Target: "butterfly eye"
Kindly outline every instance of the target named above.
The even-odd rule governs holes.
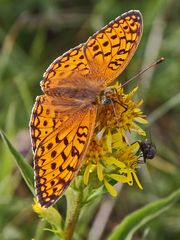
[[[108,105],[112,103],[112,100],[106,96],[103,96],[101,99],[101,104],[104,105]]]
[[[103,105],[107,105],[112,104],[112,96],[114,92],[115,91],[111,88],[109,87],[104,91],[103,91],[102,95],[100,97],[100,103]]]

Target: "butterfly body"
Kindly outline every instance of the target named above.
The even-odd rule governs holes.
[[[67,83],[61,85],[55,88],[50,89],[45,93],[49,96],[56,97],[58,97],[60,106],[61,105],[68,105],[72,106],[77,105],[77,107],[83,106],[87,106],[92,104],[96,104],[97,100],[97,98],[103,90],[105,88],[102,83],[97,81],[98,84],[91,84],[91,81],[88,79],[84,79],[82,85],[82,80],[78,81],[78,78],[73,85],[73,87],[72,88],[72,83],[67,81]]]
[[[81,165],[91,139],[95,126],[100,97],[106,89],[126,67],[134,53],[139,43],[142,33],[142,17],[140,12],[135,9],[123,14],[93,35],[84,43],[70,50],[55,60],[48,68],[44,74],[41,86],[44,95],[38,96],[33,108],[30,123],[32,145],[34,154],[35,182],[35,186],[38,200],[41,206],[49,207],[60,198],[77,173]]]

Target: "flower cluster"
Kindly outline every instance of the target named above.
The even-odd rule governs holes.
[[[137,176],[137,171],[139,159],[141,154],[139,141],[132,143],[132,133],[135,132],[139,135],[146,136],[145,131],[137,124],[146,124],[147,122],[146,117],[139,108],[142,104],[144,100],[134,101],[132,99],[138,88],[133,89],[130,93],[126,94],[121,86],[117,84],[107,91],[105,98],[110,100],[109,104],[100,105],[99,109],[97,126],[94,135],[87,152],[83,165],[84,173],[83,178],[86,185],[90,183],[92,177],[95,173],[100,183],[105,186],[108,191],[112,196],[116,196],[117,193],[114,187],[114,183],[118,182],[122,183],[126,183],[132,187],[134,180],[141,190],[142,188],[141,184]]]

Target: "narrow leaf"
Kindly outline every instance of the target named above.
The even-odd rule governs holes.
[[[8,148],[15,159],[18,166],[20,170],[21,174],[30,190],[33,194],[34,196],[34,189],[33,182],[34,176],[32,167],[28,164],[27,160],[15,149],[6,136],[1,130],[0,133],[4,141],[8,147]]]
[[[108,240],[131,240],[134,233],[141,227],[167,210],[175,203],[179,200],[180,200],[180,189],[178,189],[178,190],[174,192],[169,196],[160,200],[159,200],[147,205],[144,207],[135,211],[124,219],[121,224],[118,225],[113,232],[109,237]]]

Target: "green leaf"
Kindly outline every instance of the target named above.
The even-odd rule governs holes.
[[[20,170],[21,174],[30,190],[33,194],[34,195],[35,195],[34,190],[34,183],[33,185],[34,179],[34,175],[32,167],[28,164],[27,160],[15,149],[1,129],[0,133],[4,141],[8,147],[8,148],[15,159],[18,166]]]
[[[178,190],[174,192],[169,196],[160,200],[159,200],[147,205],[144,207],[140,209],[135,211],[124,219],[121,224],[118,225],[113,232],[109,237],[108,240],[128,240],[132,239],[133,234],[141,227],[167,210],[175,203],[179,200],[180,200],[180,189],[178,189]]]

